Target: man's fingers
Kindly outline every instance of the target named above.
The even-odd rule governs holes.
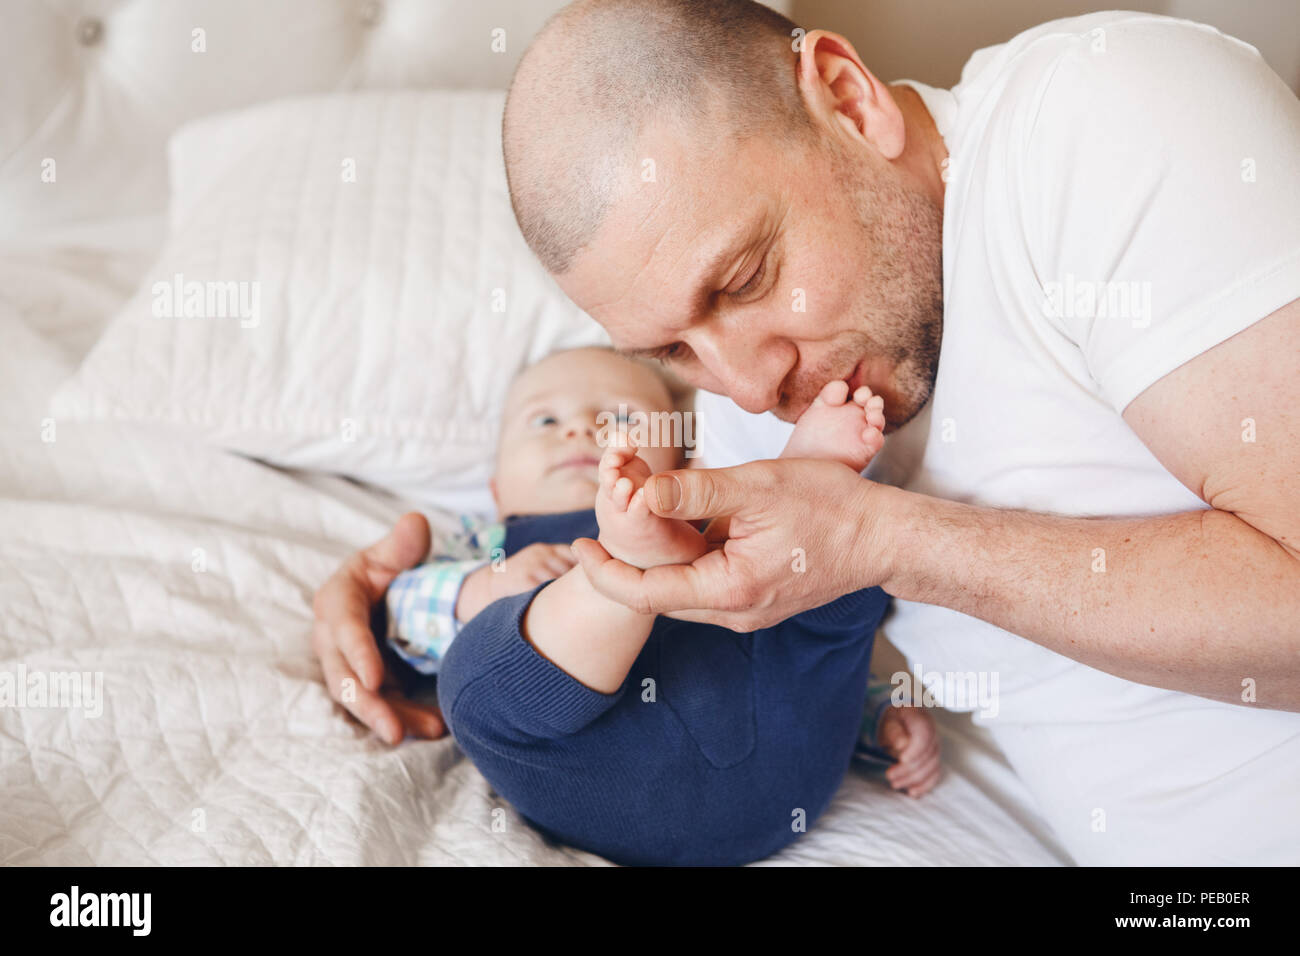
[[[393,710],[407,731],[417,737],[436,739],[445,735],[447,731],[440,711],[436,708],[415,703],[397,694],[385,695],[385,701]]]
[[[592,586],[606,596],[635,609],[642,610],[635,602],[642,575],[641,571],[612,558],[597,541],[587,538],[579,538],[572,543],[572,549]]]
[[[419,512],[409,512],[401,517],[386,536],[360,552],[361,564],[365,582],[370,587],[369,600],[373,602],[379,599],[397,574],[414,566],[427,556],[430,545],[430,532],[427,519]]]
[[[723,560],[720,552],[710,552],[691,565],[663,565],[643,571],[612,558],[595,540],[583,538],[574,542],[573,547],[589,580],[596,589],[609,598],[643,614],[656,614],[683,609],[694,609],[711,601],[716,603],[718,595],[708,587],[707,581],[716,576],[708,573],[710,562]]]
[[[687,520],[695,520],[735,514],[755,499],[759,475],[766,476],[766,472],[760,472],[761,462],[725,469],[683,470],[660,473],[649,478],[646,483],[646,499],[652,511],[660,515]]]
[[[384,674],[384,667],[382,658],[369,625],[369,621],[352,619],[338,623],[335,627],[338,648],[344,657],[352,671],[361,679],[363,686],[372,691],[378,690],[383,682]]]
[[[363,685],[372,690],[377,690],[382,681],[384,669],[381,658],[370,629],[370,600],[361,581],[347,574],[337,573],[317,593],[314,602],[315,623],[314,642],[319,656],[327,647],[342,654],[353,674],[360,677]]]
[[[361,722],[390,744],[395,744],[401,741],[403,734],[403,723],[396,712],[377,694],[365,688],[349,667],[338,650],[328,645],[322,645],[318,650],[327,689],[331,697],[341,704]]]
[[[403,721],[390,704],[381,696],[362,687],[357,687],[354,701],[344,701],[344,705],[364,724],[390,745],[396,745],[403,739],[405,728]]]

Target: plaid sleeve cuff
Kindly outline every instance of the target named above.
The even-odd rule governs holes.
[[[459,632],[461,625],[455,614],[457,600],[465,578],[487,562],[482,560],[444,561],[432,562],[399,574],[390,585],[385,596],[388,622],[387,639],[395,653],[421,674],[435,674],[448,647]]]
[[[893,704],[893,694],[894,688],[892,684],[872,681],[867,688],[864,710],[857,746],[854,754],[856,758],[871,765],[881,767],[891,765],[897,761],[881,747],[877,736],[883,716]]]

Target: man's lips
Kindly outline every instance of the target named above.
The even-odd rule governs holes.
[[[552,466],[548,470],[548,474],[562,469],[581,468],[592,468],[598,466],[600,458],[592,456],[575,456],[564,460]]]
[[[865,359],[854,368],[849,376],[845,380],[849,386],[849,395],[852,396],[864,383],[863,379],[864,371]]]

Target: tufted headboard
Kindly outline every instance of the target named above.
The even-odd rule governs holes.
[[[338,90],[396,87],[503,88],[531,37],[564,0],[8,0],[0,46],[0,238],[17,238],[30,231],[77,221],[162,212],[166,204],[166,140],[177,126],[194,117],[282,97]],[[768,4],[788,13],[789,0]]]

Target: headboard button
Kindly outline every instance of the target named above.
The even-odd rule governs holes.
[[[78,43],[84,46],[91,46],[97,44],[103,36],[103,22],[95,18],[85,17],[78,20],[75,27],[75,35]]]
[[[364,26],[372,27],[378,24],[382,18],[383,12],[383,4],[377,0],[367,0],[367,2],[363,3],[359,11],[359,19]]]

